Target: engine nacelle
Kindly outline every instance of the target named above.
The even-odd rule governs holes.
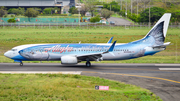
[[[78,62],[78,61],[77,57],[71,56],[62,56],[61,59],[61,64],[77,64]]]

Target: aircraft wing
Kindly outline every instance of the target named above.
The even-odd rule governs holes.
[[[170,45],[171,42],[167,42],[161,45],[156,46],[152,46],[152,48],[160,48],[165,47],[169,45]]]
[[[116,41],[114,41],[114,43],[110,46],[108,50],[103,52],[93,53],[85,54],[77,55],[77,58],[80,60],[87,61],[88,58],[89,60],[90,61],[97,61],[102,60],[102,54],[104,54],[109,53],[114,54],[110,52],[112,52],[113,51],[116,43]]]

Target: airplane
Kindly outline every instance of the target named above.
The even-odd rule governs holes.
[[[114,60],[121,60],[138,58],[143,56],[152,55],[153,55],[158,52],[162,51],[166,49],[166,46],[170,45],[170,42],[168,42],[164,43],[171,15],[171,13],[165,13],[153,27],[147,34],[145,37],[139,40],[127,43],[120,44],[115,41],[111,44],[113,37],[106,43],[101,44],[99,43],[92,44],[94,43],[87,44],[89,43],[83,44],[82,43],[76,44],[67,44],[69,43],[63,44],[31,44],[23,45],[15,47],[8,51],[4,53],[4,56],[14,60],[15,62],[19,62],[21,67],[22,65],[23,67],[23,62],[21,61],[61,61],[61,64],[77,64],[82,61],[86,61],[86,66],[89,67],[91,66],[90,60],[91,61]]]

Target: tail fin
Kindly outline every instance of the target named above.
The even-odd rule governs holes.
[[[148,33],[145,37],[151,36],[154,37],[156,45],[162,45],[164,42],[166,35],[169,24],[170,19],[171,15],[171,13],[165,13],[153,27]]]

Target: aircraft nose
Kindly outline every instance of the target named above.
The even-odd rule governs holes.
[[[10,52],[8,51],[4,53],[4,57],[5,56],[9,58],[10,58]]]

